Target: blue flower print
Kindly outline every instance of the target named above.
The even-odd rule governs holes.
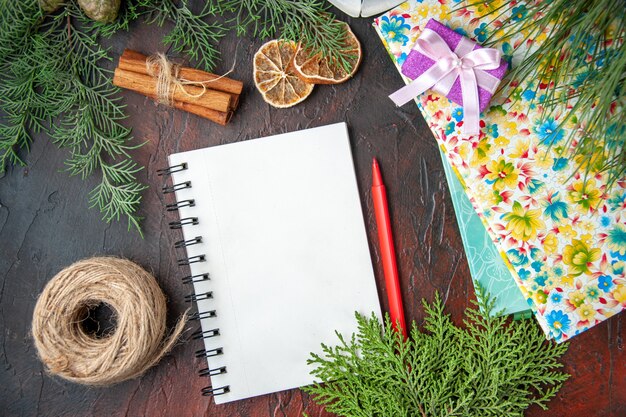
[[[545,273],[543,273],[535,276],[534,279],[535,283],[541,288],[541,287],[545,286],[546,281],[548,277],[547,276]]]
[[[625,264],[623,261],[612,261],[611,266],[611,268],[614,274],[619,275],[620,275],[624,274]]]
[[[489,126],[486,126],[485,129],[485,133],[490,136],[494,138],[495,138],[499,137],[498,126],[497,124],[493,124]]]
[[[460,122],[463,118],[463,108],[459,107],[457,108],[455,108],[452,112],[452,117],[458,122]]]
[[[572,87],[576,89],[580,88],[587,80],[589,78],[590,72],[591,71],[585,71],[575,76],[575,77],[572,83]]]
[[[381,20],[382,22],[380,26],[382,32],[387,42],[392,43],[399,43],[402,45],[406,45],[410,39],[407,35],[411,29],[410,25],[406,24],[404,17],[400,16],[383,16]]]
[[[522,254],[516,249],[511,249],[507,251],[507,257],[513,266],[523,266],[527,264],[529,260],[527,256]]]
[[[525,5],[521,5],[513,8],[511,18],[514,21],[518,21],[522,20],[526,16],[528,11]]]
[[[506,42],[505,41],[502,45],[502,53],[503,51],[502,58],[510,65],[508,66],[512,67],[513,49],[513,48],[510,43]]]
[[[557,339],[560,338],[561,334],[567,332],[570,326],[570,319],[567,314],[560,310],[554,310],[545,316],[547,321],[548,325],[555,335]]]
[[[550,296],[550,300],[553,304],[557,304],[561,302],[563,298],[561,293],[557,292],[553,292]]]
[[[538,135],[542,144],[550,146],[558,144],[564,137],[564,133],[563,129],[559,127],[559,123],[552,118],[549,118],[545,121],[538,127],[537,132]]]
[[[522,94],[522,98],[528,101],[530,101],[534,99],[536,95],[536,92],[532,89],[526,89]]]
[[[555,192],[550,201],[546,200],[542,201],[542,205],[544,206],[544,215],[550,217],[552,221],[556,223],[560,223],[563,219],[568,218],[568,206],[566,202],[563,201],[562,202],[558,192]]]
[[[599,298],[600,294],[599,289],[597,286],[591,285],[586,289],[585,293],[588,298],[593,301],[597,300]]]
[[[402,52],[401,55],[396,58],[397,64],[401,66],[405,61],[407,57],[407,53],[406,52]]]
[[[603,275],[599,277],[598,282],[598,288],[604,291],[605,292],[609,292],[613,285],[612,277],[609,275]]]
[[[453,30],[455,31],[455,32],[463,36],[467,37],[468,35],[467,31],[464,28],[460,27]],[[461,1],[463,0],[458,0]]]
[[[532,178],[534,179],[531,179],[527,186],[528,189],[531,194],[535,194],[539,191],[544,187],[545,183],[539,180]]]
[[[454,133],[455,129],[455,122],[451,122],[447,124],[445,128],[445,133],[446,135],[450,135],[450,134]]]
[[[607,202],[609,206],[611,211],[620,210],[622,210],[622,206],[626,204],[626,191],[622,192],[617,192],[610,198],[609,198]]]
[[[608,247],[611,251],[611,255],[615,258],[626,262],[626,224],[617,223],[612,229],[608,231],[607,239]]]
[[[478,28],[474,29],[474,35],[475,35],[478,42],[484,42],[487,38],[488,34],[487,29],[487,23],[482,23]]]
[[[626,254],[621,253],[617,251],[611,251],[610,253],[613,258],[623,261],[626,261]]]
[[[530,276],[530,272],[527,270],[523,268],[521,268],[518,272],[519,277],[522,281],[526,281],[529,277]]]
[[[600,224],[604,227],[608,227],[611,223],[611,219],[609,216],[603,215],[605,216],[601,216],[600,220]]]
[[[560,157],[562,158],[555,158],[553,164],[552,169],[555,171],[560,171],[564,169],[568,166],[568,158],[564,158]]]

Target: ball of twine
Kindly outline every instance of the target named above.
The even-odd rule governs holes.
[[[112,257],[96,257],[77,262],[61,271],[46,285],[35,306],[32,325],[32,333],[39,356],[49,372],[76,383],[99,386],[110,385],[137,377],[159,361],[173,346],[183,331],[187,319],[186,314],[180,319],[170,335],[166,339],[166,299],[155,278],[141,267],[131,261]],[[108,306],[113,313],[114,329],[108,334],[99,337],[86,331],[82,323],[90,309],[103,304]]]

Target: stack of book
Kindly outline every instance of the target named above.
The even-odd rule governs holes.
[[[563,147],[570,132],[556,120],[542,118],[535,99],[545,86],[537,86],[531,81],[519,84],[514,101],[501,93],[494,97],[489,108],[481,113],[481,135],[469,136],[463,134],[463,108],[430,90],[415,99],[441,148],[444,166],[472,276],[497,297],[498,307],[511,314],[530,308],[548,337],[563,342],[626,308],[626,181],[619,181],[608,191],[605,177],[583,178],[579,171],[582,162],[569,157]],[[374,26],[399,70],[427,22],[432,18],[481,44],[497,26],[490,27],[489,5],[480,4],[464,9],[454,0],[411,0],[375,19]],[[526,33],[521,34],[498,46],[506,60],[514,66],[530,47],[539,47],[541,39],[525,41]]]

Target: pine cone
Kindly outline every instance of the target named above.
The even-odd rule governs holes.
[[[99,22],[108,23],[113,22],[117,17],[120,6],[121,0],[78,0],[77,2],[85,14],[92,19]],[[47,0],[51,2],[55,0]]]
[[[38,0],[39,5],[42,10],[47,13],[51,13],[59,9],[65,2],[65,0]]]

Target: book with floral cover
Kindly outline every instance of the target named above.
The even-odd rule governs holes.
[[[513,315],[514,318],[527,318],[530,311],[529,306],[516,284],[514,279],[498,250],[477,214],[445,155],[441,153],[443,167],[454,208],[455,215],[471,276],[474,285],[479,284],[493,297],[495,304],[493,314]],[[400,73],[401,69],[395,55],[390,52],[388,44],[382,36],[381,27],[375,23],[375,27],[381,35],[384,44],[397,68]],[[403,76],[404,81],[408,83],[410,79]]]
[[[582,178],[580,166],[602,160],[599,155],[590,155],[586,161],[568,157],[566,146],[567,129],[577,129],[575,125],[561,127],[558,119],[541,119],[541,98],[547,87],[540,79],[518,83],[509,99],[507,94],[495,94],[490,105],[481,115],[479,136],[463,134],[463,109],[443,96],[429,90],[417,98],[418,106],[489,234],[499,250],[521,291],[547,335],[559,341],[568,339],[623,310],[626,306],[626,179],[617,182],[607,191],[604,175]],[[482,43],[498,26],[498,20],[489,25],[490,18],[481,19],[491,11],[483,3],[462,9],[459,0],[411,0],[375,19],[375,26],[398,65],[402,64],[428,21],[433,17],[459,33]],[[506,60],[513,65],[531,48],[537,47],[548,34],[526,41],[527,33],[520,32],[517,36],[498,46]],[[526,13],[523,8],[515,13]]]
[[[450,164],[442,153],[442,161],[447,182],[453,204],[459,230],[474,285],[478,283],[492,295],[495,303],[493,313],[497,314],[512,315],[516,318],[526,318],[529,313],[529,306],[516,284],[511,273],[507,267],[497,248],[491,239],[479,217],[476,213],[471,203]]]

